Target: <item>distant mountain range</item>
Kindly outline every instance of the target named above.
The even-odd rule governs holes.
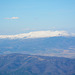
[[[69,37],[59,36],[57,37],[51,37],[37,38],[23,39],[7,39],[9,38],[5,39],[0,39],[0,54],[4,54],[15,53],[19,53],[30,54],[37,55],[54,56],[62,57],[75,58],[75,37]]]
[[[41,56],[34,56],[36,55],[32,56],[34,55],[20,54],[10,54],[6,55],[0,55],[0,75],[75,75],[75,59],[64,58],[60,57],[55,57]]]

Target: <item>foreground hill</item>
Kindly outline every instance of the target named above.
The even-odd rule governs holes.
[[[75,56],[75,37],[49,37],[45,38],[38,38],[24,39],[0,39],[0,54],[5,54],[17,52],[15,53],[25,53],[26,55],[26,53],[29,54],[41,55],[52,56],[54,56],[67,57],[74,58]]]
[[[54,57],[40,56],[35,56],[24,54],[10,54],[6,55],[1,55],[0,58],[0,75],[75,75],[75,59],[64,58],[58,57]]]

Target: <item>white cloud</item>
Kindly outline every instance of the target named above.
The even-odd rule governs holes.
[[[12,17],[10,18],[4,18],[7,19],[19,19],[19,17]]]
[[[18,38],[40,38],[49,37],[62,36],[71,36],[71,34],[70,34],[65,31],[35,31],[33,32],[26,33],[15,35],[0,35],[0,38],[9,38],[13,39]]]

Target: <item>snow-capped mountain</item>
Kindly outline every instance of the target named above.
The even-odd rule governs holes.
[[[22,33],[24,34],[11,35],[0,35],[0,38],[8,38],[12,39],[21,38],[38,38],[49,37],[62,36],[75,36],[75,34],[69,34],[68,32],[64,31],[34,31],[36,32]]]

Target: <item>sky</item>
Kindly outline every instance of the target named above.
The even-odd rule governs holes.
[[[14,34],[18,34],[27,32],[36,31],[47,30],[51,30],[55,31],[58,30],[63,31],[61,30],[70,32],[75,33],[75,0],[0,0],[0,35]]]

